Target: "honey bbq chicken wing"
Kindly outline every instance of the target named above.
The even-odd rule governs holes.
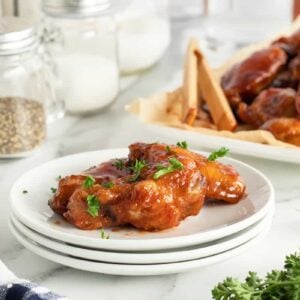
[[[49,204],[54,212],[62,216],[67,209],[67,205],[70,198],[76,189],[83,187],[84,182],[88,175],[92,175],[96,183],[101,183],[116,179],[125,176],[130,173],[125,168],[121,170],[121,169],[114,166],[115,161],[110,161],[101,164],[101,165],[93,167],[81,173],[83,174],[66,176],[59,181],[59,185],[54,197],[50,199]],[[117,161],[120,165],[126,160],[120,159]]]
[[[267,121],[261,128],[261,129],[269,131],[276,137],[276,139],[298,146],[300,146],[300,119],[292,118],[278,118]]]
[[[108,188],[97,182],[90,188],[84,188],[83,186],[75,187],[73,193],[68,199],[63,201],[64,205],[67,201],[66,209],[62,214],[69,222],[82,229],[94,229],[103,227],[130,224],[139,229],[148,230],[160,230],[173,227],[178,225],[180,221],[188,216],[198,214],[204,203],[206,192],[206,180],[199,170],[195,161],[187,155],[181,154],[169,154],[162,158],[157,158],[155,152],[148,156],[147,161],[143,162],[144,166],[136,178],[136,173],[129,172],[124,176],[112,179],[113,186]],[[170,164],[170,158],[174,158],[180,167],[156,179],[153,178],[154,174],[158,171],[158,167],[167,169]],[[87,196],[92,195],[99,203],[99,209],[97,215],[92,215],[88,212],[87,203]],[[127,160],[124,166],[128,171],[138,162],[142,162],[143,158],[139,156],[134,159]],[[57,196],[61,194],[59,190],[50,202],[51,208],[57,201]]]
[[[274,79],[272,83],[272,87],[285,88],[289,87],[294,89],[297,90],[299,84],[300,78],[300,58],[299,53],[298,55],[290,60],[284,70]]]
[[[209,161],[203,156],[199,161],[199,168],[205,177],[207,181],[207,191],[206,198],[211,199],[224,201],[233,204],[238,202],[244,198],[246,189],[245,184],[238,172],[230,165],[225,165],[216,161]]]
[[[210,161],[204,156],[194,152],[178,147],[170,146],[169,148],[172,153],[183,153],[190,156],[197,164],[199,169],[206,179],[207,185],[206,198],[209,199],[222,200],[229,203],[235,203],[241,200],[245,195],[245,185],[240,175],[232,166],[223,164],[216,161]],[[166,145],[160,144],[134,144],[130,146],[132,158],[140,156],[146,159],[154,153],[158,160],[166,155]]]
[[[281,37],[273,42],[273,45],[276,45],[280,47],[291,57],[292,57],[296,56],[300,49],[300,30],[298,30],[289,36],[285,36]]]
[[[251,124],[254,128],[258,128],[262,125],[268,120],[280,117],[294,117],[297,115],[295,102],[296,100],[296,93],[293,89],[289,88],[281,89],[283,88],[268,88],[270,89],[263,90],[254,100],[250,106],[245,103],[240,103],[238,108],[237,113],[240,119],[247,124]]]
[[[221,84],[227,98],[232,107],[236,108],[238,104],[242,101],[249,103],[263,89],[270,85],[275,77],[280,73],[287,61],[287,56],[283,50],[277,46],[271,46],[271,47],[263,49],[252,54],[252,55],[241,62],[236,64],[223,75],[221,79]]]
[[[285,70],[283,70],[273,81],[271,86],[277,88],[291,88],[296,89],[298,85],[299,80],[295,78],[293,72],[289,69]]]
[[[237,172],[231,167],[215,162],[209,162],[205,157],[179,147],[156,143],[152,144],[137,143],[129,146],[130,152],[128,158],[118,164],[114,161],[104,163],[94,169],[90,169],[83,174],[69,176],[61,180],[58,190],[49,203],[52,208],[70,222],[81,229],[94,229],[111,226],[117,226],[129,224],[137,228],[150,231],[167,229],[176,226],[186,217],[198,214],[203,205],[206,198],[212,198],[234,203],[243,198],[245,194],[245,186]],[[95,175],[95,182],[87,188],[84,183],[91,172]],[[89,211],[89,200],[93,205],[93,212]],[[68,179],[70,183],[69,189],[60,191],[60,189],[66,189]],[[61,203],[61,209],[57,209],[59,203]]]

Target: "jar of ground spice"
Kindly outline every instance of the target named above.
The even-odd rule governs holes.
[[[42,144],[46,135],[46,118],[45,109],[53,100],[54,94],[45,66],[44,61],[37,34],[35,28],[25,20],[21,18],[11,17],[4,17],[0,19],[0,158],[26,156]]]

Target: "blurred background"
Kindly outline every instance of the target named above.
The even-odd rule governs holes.
[[[140,96],[148,97],[161,91],[171,90],[181,85],[184,56],[189,39],[193,37],[198,39],[201,49],[212,67],[217,67],[241,47],[271,38],[284,30],[300,12],[300,0],[163,0],[1,0],[0,11],[2,17],[0,21],[0,102],[3,106],[3,117],[0,121],[0,128],[5,126],[7,117],[14,123],[2,134],[6,138],[0,141],[0,157],[24,157],[45,140],[47,125],[61,119],[67,115],[74,117],[99,116],[103,119],[114,111],[106,109],[117,102],[121,112],[125,104]]]
[[[300,5],[300,0],[254,0],[250,1],[238,0],[169,0],[169,13],[171,20],[176,22],[190,20],[195,18],[204,19],[209,19],[206,27],[208,35],[213,37],[218,29],[222,28],[222,33],[227,32],[226,38],[231,39],[236,39],[235,34],[237,32],[232,32],[230,36],[227,30],[227,26],[238,24],[241,28],[237,29],[251,34],[255,32],[258,40],[263,35],[262,31],[272,31],[272,26],[274,31],[280,26],[290,21],[293,17],[299,13]],[[26,17],[38,21],[42,18],[41,8],[42,0],[1,0],[2,3],[1,10],[2,15],[16,15]],[[135,1],[140,3],[141,6],[147,5],[147,1]],[[254,26],[257,29],[261,28],[263,24],[264,30],[256,30],[249,28]],[[225,23],[226,28],[222,27]],[[251,38],[256,39],[253,35]]]
[[[244,18],[261,15],[270,16],[283,20],[291,18],[293,14],[293,6],[297,7],[299,2],[296,0],[255,0],[251,1],[237,0],[184,0],[186,1],[178,0],[169,0],[171,18],[176,19],[184,19],[201,16],[201,15],[218,14],[222,13],[227,10],[233,10],[236,14],[241,13]],[[2,0],[2,12],[4,15],[11,14],[39,19],[41,15],[40,9],[42,0]],[[139,2],[143,5],[144,0]]]
[[[198,32],[193,34],[204,40],[212,47],[218,49],[221,47],[224,51],[239,47],[271,37],[276,34],[288,25],[300,13],[300,0],[254,0],[250,1],[238,0],[164,0],[160,1],[156,0],[119,0],[115,6],[115,14],[122,13],[125,6],[127,11],[143,11],[143,15],[156,13],[157,15],[165,14],[166,19],[171,22],[172,27],[176,30],[176,26],[182,26],[182,23],[194,22],[191,27],[194,27],[194,23],[199,23]],[[43,0],[1,0],[2,3],[1,12],[3,16],[12,15],[24,17],[36,22],[41,22],[45,16],[42,12]],[[132,26],[140,26],[133,23]],[[109,2],[114,4],[114,0]],[[67,0],[58,2],[67,2]]]

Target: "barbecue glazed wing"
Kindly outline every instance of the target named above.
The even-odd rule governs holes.
[[[297,81],[299,82],[300,78],[300,57],[299,55],[295,57],[289,62],[288,66],[289,72],[290,70],[292,80]]]
[[[296,96],[295,105],[297,113],[298,113],[298,118],[300,115],[300,86],[299,84]]]
[[[222,200],[229,203],[236,203],[244,197],[245,193],[245,185],[242,179],[236,170],[232,166],[223,164],[216,161],[208,161],[206,157],[197,153],[186,150],[179,147],[170,146],[171,153],[183,153],[190,156],[197,164],[198,168],[205,177],[207,184],[206,199]],[[161,159],[167,155],[166,149],[166,145],[162,144],[146,144],[138,143],[130,146],[130,158],[135,159],[141,157],[146,160],[150,158],[154,153],[158,160]]]
[[[296,93],[293,89],[289,88],[282,89],[280,88],[268,88],[270,89],[263,90],[254,100],[250,106],[245,103],[240,103],[237,112],[238,115],[242,121],[253,126],[254,128],[258,128],[268,120],[280,117],[294,117],[297,115],[295,103],[296,97]]]
[[[254,97],[263,89],[268,86],[279,73],[287,61],[287,56],[283,50],[276,46],[271,46],[271,47],[255,52],[251,56],[240,63],[236,64],[223,75],[221,79],[221,85],[232,107],[236,107],[242,101],[247,102],[251,102]]]
[[[89,190],[82,186],[75,188],[73,193],[67,201],[62,201],[63,203],[67,202],[66,209],[62,214],[69,222],[82,229],[93,229],[110,226],[130,224],[139,229],[150,230],[160,230],[173,227],[178,225],[180,221],[188,216],[198,214],[204,203],[206,192],[206,181],[194,160],[184,153],[172,153],[158,159],[156,153],[149,153],[147,162],[147,166],[142,169],[138,180],[132,181],[133,176],[130,172],[124,176],[111,180],[115,185],[110,188],[102,186],[101,182],[104,179],[98,176],[97,181]],[[175,158],[182,164],[183,168],[167,174],[155,180],[153,178],[153,174],[157,172],[157,165],[164,166],[169,165],[169,157]],[[100,207],[98,216],[91,216],[87,211],[87,202],[86,200],[88,195],[94,195],[100,203]],[[61,194],[60,187],[60,183],[57,193],[50,202],[51,208],[53,203],[57,203],[57,196]],[[138,160],[142,161],[141,157],[134,159],[126,161],[127,167]],[[113,162],[109,163],[113,168]]]
[[[291,57],[295,56],[299,51],[300,49],[300,30],[296,30],[292,35],[285,37],[281,37],[273,42],[273,45],[276,45],[280,47]]]
[[[96,182],[100,184],[104,182],[108,182],[130,174],[125,168],[121,170],[114,166],[114,161],[109,162],[105,162],[98,166],[95,166],[85,171],[78,175],[73,175],[67,176],[63,178],[59,181],[59,185],[54,197],[50,201],[49,203],[54,212],[60,215],[62,215],[66,212],[68,203],[70,198],[75,190],[82,187],[87,176],[88,175],[92,175]],[[126,161],[124,160],[118,160],[121,161]]]
[[[278,140],[296,145],[296,146],[300,146],[300,119],[292,118],[276,118],[278,119],[273,119],[265,123],[261,128],[262,129],[270,131]]]
[[[128,159],[123,159],[121,166],[116,164],[115,160],[104,163],[97,167],[90,169],[83,174],[69,176],[61,180],[57,192],[49,203],[52,209],[77,227],[83,229],[94,229],[111,226],[116,226],[129,224],[139,229],[148,230],[161,230],[177,226],[184,219],[189,216],[198,214],[207,197],[234,203],[243,198],[245,194],[245,186],[237,172],[231,167],[215,162],[209,162],[205,157],[176,146],[168,146],[164,144],[150,144],[136,143],[129,147],[130,151]],[[96,215],[91,215],[88,211],[87,199],[92,196],[99,207]],[[92,174],[95,181],[93,185],[89,187],[83,186],[88,174]],[[138,161],[142,165],[137,176],[133,171]],[[160,170],[169,171],[158,177],[153,177]],[[171,163],[175,160],[178,167],[170,170]],[[110,181],[110,187],[104,184]]]
[[[198,163],[200,169],[202,173],[205,177],[207,181],[207,191],[206,198],[208,199],[221,200],[233,204],[239,202],[245,195],[245,184],[237,171],[233,167],[229,165],[225,165],[215,161],[208,161],[205,157],[201,157]]]
[[[272,87],[285,88],[289,87],[294,89],[296,91],[299,84],[300,78],[300,56],[298,55],[290,60],[288,64],[282,72],[274,79],[272,83]]]

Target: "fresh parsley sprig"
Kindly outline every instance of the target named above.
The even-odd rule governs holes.
[[[100,230],[100,235],[101,239],[109,239],[110,237],[110,235],[105,233],[105,232],[102,227]]]
[[[141,174],[142,169],[147,166],[146,162],[144,160],[140,160],[136,159],[134,165],[131,167],[129,168],[133,171],[133,175],[128,179],[128,182],[134,182],[138,180]]]
[[[207,159],[209,160],[207,161],[214,161],[219,158],[222,157],[227,156],[229,153],[229,149],[224,147],[222,147],[216,151],[212,152]]]
[[[182,163],[174,157],[170,157],[168,160],[170,165],[164,166],[160,164],[155,167],[159,170],[153,174],[153,179],[156,180],[163,176],[167,174],[175,171],[184,169],[184,167]]]
[[[119,170],[123,170],[125,168],[125,164],[123,159],[115,159],[114,163],[113,161],[113,166],[114,166]]]
[[[58,188],[51,187],[50,189],[53,194],[56,193],[57,189]]]
[[[258,277],[257,273],[250,271],[244,282],[240,282],[239,280],[230,277],[226,278],[223,282],[218,284],[212,291],[213,300],[242,300],[246,299],[251,300],[267,300],[272,299],[276,300],[295,299],[299,299],[300,291],[300,253],[288,255],[285,259],[284,270],[273,270],[263,278]]]
[[[188,143],[185,141],[179,141],[179,143],[178,141],[176,145],[181,148],[186,149],[188,148]]]
[[[83,185],[84,188],[90,188],[94,185],[96,181],[95,178],[90,175],[88,175],[85,179]]]
[[[86,199],[87,205],[88,206],[87,211],[92,217],[97,217],[99,214],[100,207],[100,203],[98,197],[94,195],[88,195]]]
[[[171,152],[171,148],[168,144],[166,147],[166,151],[169,155]]]
[[[110,188],[114,187],[114,183],[112,182],[103,182],[101,185],[106,188],[110,189]]]

